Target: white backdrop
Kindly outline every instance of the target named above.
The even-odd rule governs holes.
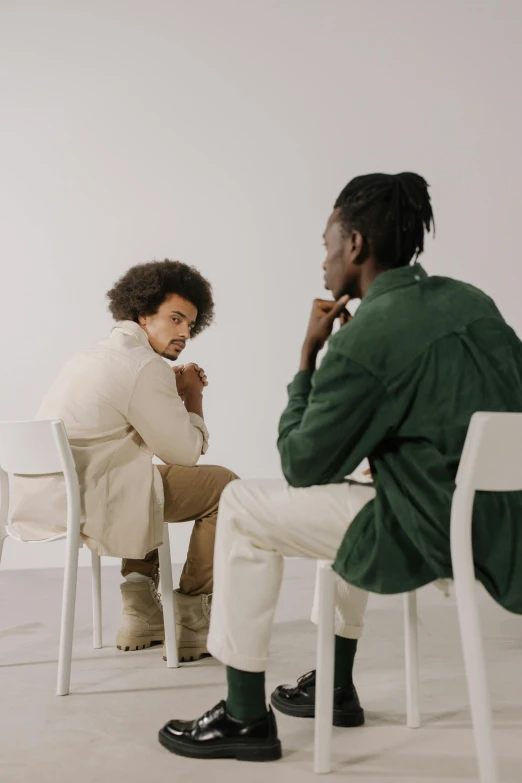
[[[275,444],[277,421],[286,399],[285,387],[296,369],[311,299],[322,292],[322,230],[336,195],[352,176],[373,171],[417,170],[431,182],[437,222],[437,241],[429,242],[424,262],[432,273],[448,274],[475,283],[493,295],[509,321],[521,333],[519,234],[522,174],[522,5],[519,0],[180,0],[35,0],[0,0],[1,165],[0,170],[1,356],[0,419],[30,418],[64,361],[77,349],[105,336],[111,324],[104,299],[105,290],[133,263],[168,257],[195,264],[215,284],[217,324],[193,343],[183,359],[200,361],[211,379],[205,407],[212,437],[208,461],[225,464],[243,476],[280,476]],[[63,556],[59,545],[25,547],[8,542],[2,567],[59,566]],[[181,526],[174,535],[175,560],[183,560],[189,527]]]

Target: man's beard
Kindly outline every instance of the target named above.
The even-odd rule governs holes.
[[[162,354],[162,357],[165,358],[170,361],[175,361],[177,360],[179,356],[179,352],[176,351],[176,353],[172,352],[176,349],[171,349],[167,348]]]

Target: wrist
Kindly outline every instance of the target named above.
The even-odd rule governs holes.
[[[317,357],[319,352],[318,348],[305,342],[302,349],[300,366],[300,370],[303,371],[304,370],[313,372],[316,368]]]
[[[196,414],[203,418],[203,397],[202,390],[196,389],[192,389],[185,393],[184,402],[185,407],[187,412]]]
[[[199,388],[190,388],[186,390],[185,389],[184,395],[185,399],[190,398],[201,398],[203,395],[203,387]]]

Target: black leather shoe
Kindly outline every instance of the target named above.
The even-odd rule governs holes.
[[[193,721],[170,720],[159,733],[159,742],[170,751],[178,755],[194,758],[208,759],[233,758],[244,761],[270,761],[280,759],[282,755],[281,744],[278,738],[276,721],[273,711],[269,708],[267,716],[253,723],[245,723],[237,720],[227,713],[225,700],[198,719]]]
[[[292,717],[311,718],[315,717],[315,706],[316,672],[312,671],[298,679],[296,687],[284,685],[276,688],[271,697],[271,704],[279,711]],[[334,702],[333,725],[340,727],[355,727],[363,725],[365,721],[364,714],[355,687],[351,686],[334,689]]]

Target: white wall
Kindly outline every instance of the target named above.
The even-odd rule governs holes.
[[[131,264],[165,256],[195,264],[215,283],[218,323],[191,346],[185,359],[201,362],[212,380],[205,407],[213,438],[209,460],[229,466],[243,476],[280,476],[275,442],[277,422],[298,357],[311,299],[322,292],[322,231],[334,199],[351,176],[372,171],[417,170],[431,182],[438,232],[424,259],[430,271],[460,277],[488,289],[514,327],[522,332],[518,235],[521,213],[522,139],[522,4],[517,0],[158,0],[4,1],[0,4],[1,154],[0,174],[1,351],[0,418],[30,418],[63,362],[77,349],[105,335],[111,324],[104,302],[105,291]],[[59,565],[62,555],[59,546],[25,547],[7,544],[4,562],[7,567]],[[177,561],[185,554],[187,526],[176,537]]]

